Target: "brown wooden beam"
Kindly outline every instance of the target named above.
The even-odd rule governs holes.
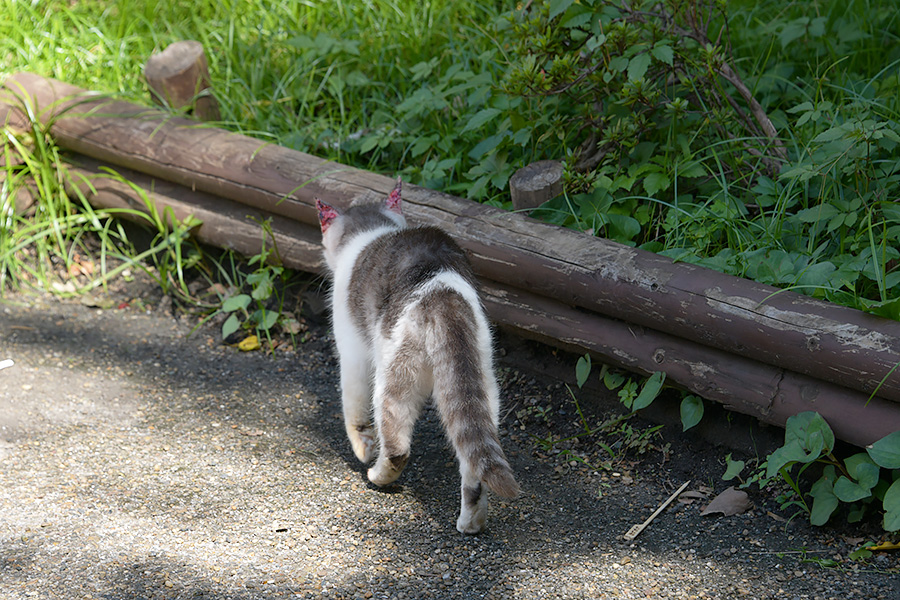
[[[863,447],[900,428],[900,405],[876,397],[870,402],[864,394],[805,376],[650,329],[616,320],[516,288],[482,279],[485,306],[493,322],[522,336],[579,353],[587,351],[604,363],[644,374],[665,370],[668,382],[771,424],[783,426],[788,417],[806,410],[816,410],[828,421],[839,438]],[[72,156],[71,174],[91,203],[102,208],[148,211],[148,201],[160,215],[169,207],[180,221],[191,215],[204,222],[192,232],[200,241],[250,256],[259,252],[263,233],[258,221],[269,217],[283,265],[316,273],[322,270],[319,229],[254,209],[121,167],[114,171],[133,185],[111,177],[102,164],[85,156]]]
[[[269,220],[274,239],[265,240],[270,249],[274,242],[283,265],[292,269],[325,274],[321,248],[321,235],[318,229],[280,216],[266,213],[245,205],[200,192],[123,167],[111,167],[84,155],[70,156],[72,179],[93,206],[110,209],[125,209],[149,213],[148,202],[152,203],[158,214],[163,215],[170,208],[174,217],[181,222],[191,215],[203,222],[191,234],[205,244],[235,251],[244,256],[252,256],[261,252],[264,233],[260,223]],[[139,216],[120,212],[120,216],[146,225],[147,221]],[[107,169],[111,170],[126,181],[112,177]]]
[[[793,370],[868,394],[878,387],[880,396],[900,402],[900,369],[887,376],[900,359],[900,323],[691,265],[606,240],[566,230],[423,188],[405,186],[405,197],[412,222],[437,225],[449,231],[470,254],[477,272],[485,278],[535,292],[583,308],[777,366],[789,365]],[[384,197],[391,189],[394,180],[219,129],[212,128],[129,103],[86,99],[84,89],[23,72],[6,82],[9,89],[25,89],[46,122],[66,111],[66,118],[55,120],[51,131],[62,147],[314,226],[316,220],[314,197],[342,206],[359,199]]]

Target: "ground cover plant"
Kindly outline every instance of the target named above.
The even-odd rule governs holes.
[[[549,220],[688,261],[896,318],[900,317],[898,254],[900,223],[896,147],[900,141],[896,84],[900,70],[899,21],[892,2],[638,2],[625,5],[597,0],[532,2],[513,8],[503,3],[448,2],[305,2],[207,1],[188,6],[147,0],[30,3],[2,0],[0,77],[22,68],[145,102],[142,68],[148,55],[179,39],[196,39],[205,44],[226,127],[375,171],[401,174],[411,182],[508,207],[508,179],[516,169],[542,157],[566,160],[568,191],[537,214]]]
[[[31,2],[0,0],[0,78],[24,69],[144,103],[148,97],[141,73],[147,57],[177,40],[196,39],[206,48],[225,127],[259,138],[509,209],[508,179],[517,168],[547,157],[566,161],[566,192],[534,214],[549,221],[702,265],[897,319],[900,315],[900,177],[897,153],[900,142],[900,16],[888,0],[819,2],[753,2],[546,0],[520,3],[431,0],[313,1],[204,0],[188,4],[147,0]],[[156,258],[163,286],[190,299],[182,274],[187,262],[200,265],[182,230],[167,234],[157,215],[146,219],[155,236],[154,253],[141,257],[109,212],[91,209],[75,191],[61,155],[43,128],[20,131],[3,128],[4,164],[0,186],[0,281],[5,286],[41,286],[71,294],[66,277],[90,288],[107,279],[106,256],[141,264],[139,258]],[[256,280],[218,310],[233,316],[225,330],[241,325],[266,334],[282,312],[268,312],[263,284],[282,274],[259,261]],[[20,190],[30,184],[35,202],[22,211]],[[84,243],[90,233],[103,240],[95,248]]]

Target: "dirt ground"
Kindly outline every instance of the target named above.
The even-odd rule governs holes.
[[[596,466],[610,457],[595,438],[585,436],[549,449],[537,440],[580,433],[582,421],[564,384],[573,382],[572,358],[504,336],[498,344],[505,406],[502,440],[524,491],[515,501],[493,501],[488,529],[481,536],[462,536],[454,528],[458,507],[458,473],[434,412],[429,409],[417,429],[410,465],[397,484],[384,490],[371,487],[343,435],[335,354],[325,316],[307,310],[307,340],[293,349],[287,343],[271,354],[244,352],[222,344],[213,322],[192,332],[198,318],[175,311],[150,287],[135,282],[86,302],[14,295],[0,300],[0,357],[16,364],[0,371],[0,598],[97,599],[130,598],[607,598],[900,599],[900,558],[885,552],[859,562],[847,556],[863,542],[883,539],[875,521],[815,528],[781,510],[771,495],[750,489],[751,510],[732,517],[700,516],[704,498],[675,502],[631,543],[622,534],[645,519],[685,480],[689,491],[713,496],[731,484],[721,481],[726,453],[749,459],[776,433],[710,409],[703,427],[730,441],[729,448],[670,423],[646,438],[645,453],[623,449],[653,423],[635,420],[630,436],[600,438],[619,459],[593,470],[559,450],[569,450]],[[577,394],[587,422],[600,422],[617,405],[594,391]],[[560,374],[558,380],[535,372]]]

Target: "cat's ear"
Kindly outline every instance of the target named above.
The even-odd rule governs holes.
[[[316,198],[315,201],[320,225],[322,233],[324,234],[333,222],[340,214],[334,207]]]
[[[390,210],[398,214],[402,214],[401,207],[401,195],[402,181],[400,176],[398,176],[396,184],[394,188],[389,195],[385,202],[385,206]]]

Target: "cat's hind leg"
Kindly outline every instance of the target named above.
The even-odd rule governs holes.
[[[370,361],[364,352],[359,350],[363,345],[343,344],[343,348],[339,347],[342,400],[344,420],[347,435],[355,455],[362,463],[370,463],[373,457],[376,445],[376,435],[372,420],[371,381]]]
[[[432,380],[430,369],[421,358],[421,353],[412,345],[401,347],[388,363],[376,369],[374,399],[375,413],[379,442],[379,455],[375,465],[368,470],[368,480],[380,486],[388,485],[398,478],[408,462],[413,428],[424,404],[431,392]]]
[[[456,526],[458,531],[467,534],[476,534],[481,532],[485,526],[488,514],[488,500],[487,491],[480,480],[464,462],[460,462],[461,485],[461,507]]]

